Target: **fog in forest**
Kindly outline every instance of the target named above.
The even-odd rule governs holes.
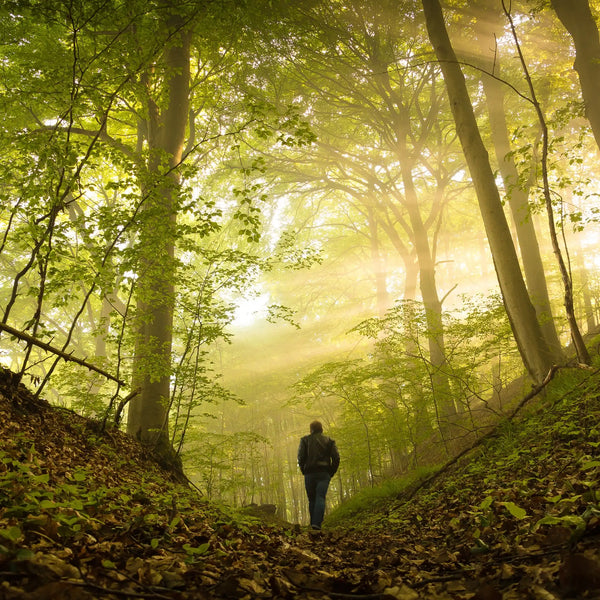
[[[0,364],[20,375],[23,383],[51,402],[124,430],[180,460],[187,475],[208,499],[235,505],[275,504],[279,515],[295,523],[306,520],[306,500],[297,462],[298,442],[316,418],[341,451],[341,468],[330,484],[330,506],[388,478],[444,460],[510,408],[515,398],[542,382],[551,366],[591,361],[584,344],[597,332],[600,318],[600,246],[599,107],[592,86],[600,59],[579,40],[558,1],[539,9],[526,2],[448,2],[436,13],[437,2],[353,1],[345,2],[258,2],[251,6],[211,6],[202,14],[187,4],[176,10],[132,2],[130,10],[94,11],[84,1],[61,7],[1,8],[0,16],[6,44],[0,100],[3,107],[0,215]],[[595,28],[591,13],[575,17]]]

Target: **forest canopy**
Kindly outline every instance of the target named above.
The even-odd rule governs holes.
[[[0,197],[0,364],[53,402],[99,420],[103,427],[121,427],[184,469],[206,496],[237,504],[274,503],[283,516],[300,521],[305,502],[296,465],[296,446],[313,418],[319,418],[340,448],[342,467],[331,484],[335,503],[390,475],[440,460],[480,433],[517,398],[544,381],[555,366],[590,364],[589,338],[597,331],[600,295],[598,164],[600,136],[598,2],[585,0],[520,1],[304,0],[203,1],[15,0],[0,7],[2,39]]]

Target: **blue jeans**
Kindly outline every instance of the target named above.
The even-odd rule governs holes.
[[[311,526],[320,529],[324,516],[326,504],[326,495],[331,478],[328,472],[315,472],[304,474],[306,492],[308,497]]]

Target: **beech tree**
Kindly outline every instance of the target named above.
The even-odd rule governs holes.
[[[477,195],[484,224],[492,253],[500,287],[517,344],[527,370],[535,382],[541,383],[553,364],[553,356],[544,337],[533,305],[528,294],[489,160],[487,151],[481,137],[461,69],[447,34],[441,7],[437,0],[423,0],[423,7],[430,39],[442,69],[457,130]]]
[[[3,135],[21,140],[21,170],[4,163],[11,216],[6,215],[3,250],[34,240],[5,303],[2,324],[7,329],[16,304],[23,312],[22,289],[34,289],[38,298],[28,319],[33,332],[20,335],[29,343],[29,353],[41,343],[30,341],[46,335],[51,303],[66,285],[82,286],[82,265],[86,265],[84,292],[65,297],[60,306],[77,305],[60,347],[44,346],[61,359],[65,358],[84,311],[118,292],[130,296],[122,313],[116,301],[112,326],[119,326],[117,367],[133,374],[132,392],[121,403],[133,398],[129,409],[128,430],[167,453],[169,446],[168,420],[173,362],[173,317],[176,285],[182,283],[183,264],[202,254],[201,239],[223,227],[222,211],[194,197],[198,165],[210,171],[207,152],[215,149],[219,140],[253,123],[263,126],[271,116],[276,130],[277,114],[255,113],[242,99],[226,114],[234,95],[226,96],[232,88],[220,67],[232,54],[232,46],[224,47],[222,32],[226,18],[220,9],[230,10],[229,18],[240,14],[234,6],[215,3],[205,7],[130,3],[126,5],[76,3],[66,6],[33,3],[21,13],[3,15],[3,23],[15,22],[15,48],[4,66],[12,79],[19,64],[31,65],[32,74],[26,83],[33,88],[24,102],[12,88],[3,97],[15,117],[5,125]],[[239,223],[234,235],[255,239],[259,225],[251,189],[238,194],[233,189],[233,219]],[[249,254],[230,250],[211,260],[235,264],[221,286],[242,284],[244,270],[250,266]],[[73,235],[81,235],[85,242],[72,262],[65,261],[57,241],[71,248]],[[134,346],[134,361],[124,366],[120,354]],[[26,29],[27,21],[35,16],[44,24],[38,29]],[[220,119],[204,111],[222,101]],[[36,268],[40,285],[27,280]],[[212,77],[222,77],[222,88],[213,84]],[[20,367],[23,373],[30,361],[26,356]],[[25,239],[21,222],[30,223]],[[105,314],[102,325],[108,330],[111,325]],[[19,187],[27,193],[17,202]],[[64,219],[64,209],[73,217]]]
[[[147,158],[140,187],[145,197],[142,209],[143,221],[139,244],[141,253],[137,285],[136,336],[133,381],[139,392],[129,405],[128,431],[144,441],[150,441],[165,448],[169,446],[168,421],[170,390],[175,268],[176,215],[180,192],[180,177],[179,172],[186,135],[190,89],[190,32],[184,18],[176,13],[162,15],[161,27],[167,34],[167,47],[158,65],[149,65],[141,76],[143,98],[142,113],[147,116],[142,122],[144,134],[138,144],[148,143]],[[156,84],[152,79],[152,70],[162,73],[162,80]],[[158,96],[152,93],[153,88],[158,90]],[[159,96],[166,98],[161,104]]]
[[[542,145],[540,164],[542,183],[542,187],[550,237],[553,250],[562,279],[564,292],[564,305],[570,329],[571,337],[579,362],[587,365],[591,364],[591,359],[580,330],[575,311],[573,296],[573,283],[571,274],[564,257],[559,243],[554,214],[554,208],[551,193],[548,164],[550,143],[549,136],[549,131],[546,118],[530,75],[530,71],[522,51],[517,34],[513,16],[508,7],[503,2],[503,8],[506,16],[509,21],[512,35],[517,49],[519,59],[541,130]]]
[[[401,33],[404,24],[389,19],[393,3],[370,4],[358,2],[334,10],[331,6],[300,7],[296,13],[299,23],[310,31],[293,45],[294,60],[285,70],[287,76],[297,82],[290,92],[297,95],[299,89],[312,116],[311,121],[317,139],[308,151],[287,157],[287,164],[268,161],[270,169],[281,169],[288,180],[302,181],[323,198],[335,197],[335,201],[349,205],[362,222],[348,223],[347,227],[359,232],[368,243],[380,315],[389,305],[386,276],[382,266],[383,248],[392,246],[402,258],[405,269],[403,297],[413,299],[418,288],[427,312],[433,399],[448,419],[456,413],[445,374],[444,337],[442,322],[442,300],[436,281],[436,252],[437,232],[448,205],[448,186],[455,171],[453,137],[447,130],[448,120],[440,118],[442,88],[439,84],[439,69],[433,64],[406,71],[396,67],[404,53],[419,53],[424,40],[416,27],[408,40]],[[430,178],[419,177],[422,171],[429,172]],[[397,262],[385,250],[391,263]],[[336,44],[329,43],[335,32]],[[335,212],[349,212],[342,207]]]
[[[482,67],[481,78],[485,95],[492,141],[514,223],[523,265],[523,269],[529,295],[536,310],[544,336],[556,362],[561,362],[562,347],[557,334],[546,278],[533,217],[529,203],[529,188],[531,184],[522,180],[516,164],[510,140],[505,103],[505,84],[502,80],[503,51],[498,44],[498,39],[502,37],[505,21],[501,11],[501,7],[489,2],[484,2],[480,5],[474,7],[477,17],[474,31],[479,51],[474,60]]]

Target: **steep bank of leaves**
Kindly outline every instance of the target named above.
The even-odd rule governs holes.
[[[344,508],[330,516],[329,523],[364,534],[367,530],[377,542],[361,559],[360,570],[402,573],[394,582],[409,582],[413,588],[427,588],[430,595],[413,597],[440,597],[442,593],[452,593],[443,597],[489,599],[534,598],[538,599],[600,597],[600,381],[598,371],[570,370],[559,372],[542,397],[537,398],[519,417],[498,427],[496,433],[457,463],[439,473],[412,484],[393,498],[357,500],[354,508]]]
[[[34,398],[22,387],[15,390],[6,371],[0,378],[0,600],[155,598],[193,599],[250,598],[317,599],[356,598],[409,600],[426,599],[484,600],[600,598],[599,504],[600,378],[597,372],[562,371],[521,420],[506,424],[469,455],[425,483],[413,484],[392,498],[381,498],[345,521],[331,515],[322,534],[313,536],[300,528],[273,520],[267,522],[204,502],[196,492],[170,479],[170,474],[150,460],[143,448],[118,432],[99,434],[93,423]]]
[[[262,524],[258,519],[205,503],[197,492],[176,481],[170,472],[159,466],[135,440],[117,431],[99,432],[97,424],[32,396],[23,386],[15,386],[12,374],[0,369],[0,599],[27,598],[31,600],[111,598],[121,597],[180,598],[240,597],[264,591],[255,576],[262,562],[274,565],[288,549],[291,562],[302,557],[302,551],[289,545],[290,529]],[[277,577],[269,571],[270,586],[278,587]]]

